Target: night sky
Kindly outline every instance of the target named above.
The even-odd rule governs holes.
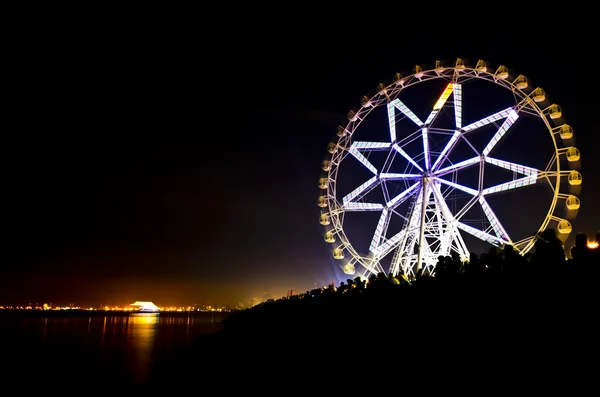
[[[582,153],[582,208],[573,224],[575,232],[595,233],[600,227],[597,209],[600,164],[597,110],[598,100],[587,92],[598,87],[584,72],[585,54],[575,52],[580,46],[575,37],[567,37],[560,51],[513,44],[498,39],[460,45],[433,39],[433,34],[397,41],[385,40],[385,34],[331,33],[309,36],[300,34],[297,26],[279,27],[256,34],[247,29],[229,39],[212,40],[209,35],[193,35],[183,28],[170,30],[77,31],[56,29],[55,33],[31,37],[10,56],[10,102],[3,137],[4,260],[0,277],[0,304],[44,303],[90,305],[127,304],[137,300],[150,300],[159,305],[211,304],[232,306],[266,294],[278,298],[290,290],[302,292],[340,277],[323,237],[316,204],[321,163],[328,143],[349,109],[359,104],[360,96],[373,91],[379,82],[390,82],[395,72],[409,70],[416,64],[433,64],[437,58],[452,63],[458,56],[473,64],[481,58],[496,66],[502,63],[545,89],[574,128],[578,147]]]

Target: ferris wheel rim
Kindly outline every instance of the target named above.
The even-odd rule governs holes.
[[[507,68],[501,65],[496,71],[485,70],[478,66],[483,61],[479,61],[477,67],[468,67],[463,64],[459,65],[457,60],[457,65],[425,70],[416,68],[413,74],[404,77],[397,74],[394,82],[388,85],[381,84],[377,87],[378,91],[370,97],[362,97],[361,106],[358,110],[351,110],[348,114],[348,123],[344,126],[341,134],[338,126],[338,145],[343,148],[344,157],[348,155],[347,147],[343,147],[340,143],[352,143],[351,138],[362,122],[367,118],[371,111],[385,103],[389,103],[391,97],[397,98],[404,89],[428,81],[441,79],[462,84],[464,80],[477,79],[484,80],[510,90],[515,94],[519,96],[525,105],[532,109],[543,122],[552,140],[557,178],[555,178],[554,191],[547,213],[537,232],[532,236],[516,242],[510,242],[523,254],[529,252],[537,239],[537,235],[548,228],[550,221],[560,219],[554,215],[559,198],[566,195],[561,194],[561,166],[560,162],[561,150],[557,137],[556,130],[567,122],[553,126],[547,114],[548,108],[542,109],[533,98],[533,94],[539,87],[532,89],[522,84],[523,75],[509,77]],[[336,166],[327,171],[327,202],[329,210],[328,214],[332,225],[329,230],[334,230],[340,241],[334,245],[349,254],[352,259],[347,263],[361,265],[365,274],[374,272],[370,258],[359,253],[347,236],[343,226],[343,219],[345,212],[343,203],[339,202],[336,190],[337,186],[336,179],[343,156]],[[426,188],[420,190],[426,192]]]

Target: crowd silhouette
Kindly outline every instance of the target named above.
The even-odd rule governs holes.
[[[437,299],[451,293],[468,294],[472,293],[485,294],[491,302],[510,304],[524,303],[514,300],[527,297],[519,294],[533,294],[544,293],[548,299],[568,292],[577,296],[595,291],[600,273],[600,248],[596,245],[588,245],[588,235],[580,233],[575,236],[575,244],[567,251],[553,229],[547,229],[538,236],[532,254],[521,255],[510,244],[500,248],[493,247],[486,253],[479,255],[471,254],[469,261],[462,261],[455,251],[451,256],[439,256],[434,274],[418,273],[412,280],[402,274],[395,275],[381,273],[372,275],[367,279],[351,278],[337,286],[331,285],[275,300],[271,299],[256,306],[233,314],[224,321],[227,331],[250,324],[255,327],[254,322],[271,325],[269,319],[277,323],[291,311],[304,307],[313,315],[316,307],[330,304],[372,302],[386,310],[396,308],[399,302],[394,298],[406,298],[402,294],[417,294],[426,288],[427,297]],[[502,295],[501,291],[510,291],[514,294],[513,298]],[[398,297],[385,296],[386,300],[378,300],[388,293]],[[596,242],[600,241],[600,232],[595,235]],[[436,301],[435,305],[442,305],[444,301]]]
[[[323,371],[343,377],[360,368],[369,368],[373,365],[391,365],[394,369],[393,379],[416,376],[422,379],[427,372],[441,379],[465,376],[465,371],[478,376],[478,383],[488,376],[503,377],[527,376],[530,381],[540,371],[546,371],[546,377],[555,371],[573,370],[571,362],[582,355],[596,354],[598,347],[598,277],[600,273],[600,252],[598,247],[590,248],[586,235],[576,235],[574,246],[567,253],[552,229],[540,234],[531,255],[521,255],[508,245],[501,249],[493,248],[481,255],[473,255],[465,263],[456,255],[439,257],[434,274],[417,274],[414,278],[382,273],[372,275],[366,280],[356,277],[341,283],[278,299],[272,299],[251,308],[232,313],[224,321],[222,330],[203,339],[182,363],[193,362],[195,355],[212,351],[218,358],[202,369],[214,375],[226,372],[234,367],[256,375],[264,371],[263,362],[268,361],[278,376],[294,379]],[[581,374],[590,369],[577,366]]]

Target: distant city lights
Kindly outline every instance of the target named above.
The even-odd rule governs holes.
[[[0,310],[21,310],[54,311],[67,311],[71,310],[84,311],[96,311],[119,312],[134,312],[138,311],[138,308],[128,305],[124,306],[106,306],[98,308],[88,307],[81,307],[72,305],[66,306],[54,306],[46,303],[42,305],[6,306],[0,305]],[[232,311],[225,307],[213,307],[209,305],[204,305],[200,307],[195,306],[179,307],[172,306],[168,307],[158,307],[158,311],[163,312],[227,312]]]

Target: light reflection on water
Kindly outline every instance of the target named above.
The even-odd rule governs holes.
[[[148,380],[152,361],[152,349],[154,344],[159,322],[159,314],[141,314],[135,313],[127,317],[127,336],[134,354],[130,355],[130,358],[133,362],[131,367],[136,369],[134,382],[143,382]],[[186,326],[186,331],[190,328]]]
[[[172,315],[161,313],[134,313],[127,315],[117,316],[63,317],[41,317],[37,318],[5,317],[0,314],[0,353],[5,363],[10,362],[9,371],[15,375],[22,373],[42,372],[49,376],[77,378],[102,376],[105,381],[120,385],[132,385],[144,383],[156,375],[153,371],[159,360],[174,360],[179,352],[191,344],[196,337],[217,331],[221,328],[220,318],[210,313]],[[4,370],[0,377],[7,374]]]

